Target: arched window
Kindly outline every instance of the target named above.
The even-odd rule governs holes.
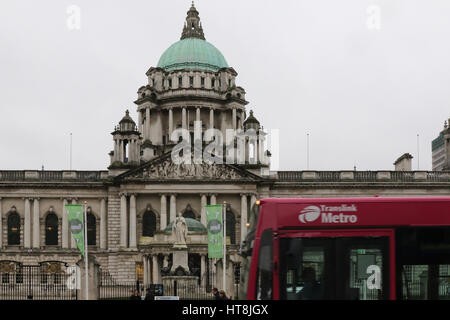
[[[230,244],[235,244],[235,217],[233,212],[228,208],[226,214],[226,230],[227,240],[229,237]]]
[[[14,207],[14,211],[10,213],[7,224],[8,230],[8,245],[20,245],[20,218],[19,214],[16,212]]]
[[[96,219],[95,215],[91,213],[87,213],[87,237],[88,245],[96,246]]]
[[[153,237],[156,230],[156,217],[153,211],[149,210],[146,210],[143,216],[142,225],[143,231],[142,235],[145,237]]]
[[[55,213],[52,213],[48,214],[45,220],[45,244],[48,245],[58,245],[58,218]]]

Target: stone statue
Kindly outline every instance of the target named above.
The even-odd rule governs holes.
[[[177,217],[172,226],[172,231],[175,235],[175,245],[185,245],[186,243],[187,236],[188,232],[188,229],[187,224],[185,219],[182,215],[180,211]]]

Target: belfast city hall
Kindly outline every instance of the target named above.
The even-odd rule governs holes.
[[[173,138],[175,131],[189,132],[189,138],[194,137],[196,124],[201,123],[199,130],[203,138],[207,130],[214,129],[224,134],[228,131],[241,132],[251,130],[264,138],[263,126],[258,120],[258,106],[249,107],[245,89],[239,86],[236,70],[228,64],[221,52],[206,39],[197,9],[192,5],[188,11],[180,39],[168,48],[161,56],[157,65],[146,72],[145,84],[137,90],[137,97],[130,97],[137,107],[137,116],[133,120],[128,110],[123,110],[124,117],[111,126],[112,143],[109,167],[99,171],[0,171],[0,286],[25,282],[26,272],[18,276],[22,266],[38,266],[42,282],[51,283],[70,266],[82,262],[82,257],[71,234],[68,219],[64,209],[66,204],[87,204],[87,235],[89,259],[113,283],[161,284],[173,264],[173,222],[180,213],[185,219],[189,230],[186,239],[189,275],[198,277],[198,288],[221,287],[224,267],[221,259],[209,259],[205,206],[226,203],[226,262],[227,292],[233,295],[236,290],[235,273],[241,262],[239,250],[248,230],[253,205],[260,198],[307,197],[361,197],[450,196],[450,176],[445,171],[412,171],[408,154],[400,157],[393,171],[270,171],[270,154],[262,140],[253,141],[245,140],[243,161],[236,162],[183,164],[173,160],[173,150],[181,140]],[[207,144],[202,142],[199,148],[205,148]]]

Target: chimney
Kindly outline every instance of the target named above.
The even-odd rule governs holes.
[[[413,159],[413,158],[410,153],[405,153],[394,162],[395,167],[395,171],[411,171],[412,169],[412,163],[411,159]]]

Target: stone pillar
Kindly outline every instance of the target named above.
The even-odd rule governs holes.
[[[71,249],[77,249],[76,242],[72,235],[70,231],[70,227],[69,229],[70,243]],[[72,199],[72,204],[77,204],[77,199],[73,198],[75,199]]]
[[[187,130],[187,122],[186,107],[182,107],[182,129]]]
[[[3,243],[3,229],[2,222],[3,218],[2,203],[2,199],[0,196],[0,250],[2,249]]]
[[[158,282],[159,274],[158,257],[157,255],[152,255],[152,279],[154,284],[157,284]]]
[[[241,236],[241,240],[242,242],[245,238],[247,233],[247,215],[248,217],[247,208],[247,195],[245,194],[241,194]]]
[[[169,109],[169,122],[168,126],[169,130],[168,135],[169,133],[169,141],[171,141],[171,137],[173,130],[173,109],[171,106]]]
[[[127,247],[127,199],[125,194],[121,194],[120,218],[120,223],[121,227],[120,230],[121,234],[120,239],[120,247],[125,248]]]
[[[147,286],[149,284],[148,277],[148,263],[147,256],[144,256],[143,259],[144,275],[144,286]]]
[[[39,202],[39,198],[35,198],[33,204],[33,248],[35,249],[39,249],[40,247],[40,218],[39,213],[40,209]]]
[[[132,194],[131,196],[130,194],[130,213],[129,234],[129,247],[134,249],[137,247],[136,230],[137,229],[136,222],[136,195]]]
[[[235,107],[233,107],[232,112],[232,121],[233,129],[236,130],[237,128],[237,113],[236,113],[237,111]]]
[[[205,227],[207,223],[206,212],[207,198],[205,194],[202,194],[201,197],[201,222]]]
[[[62,222],[62,247],[63,249],[67,249],[68,247],[68,238],[69,234],[71,237],[68,223],[68,217],[65,205],[67,204],[67,199],[63,199]]]
[[[30,201],[29,197],[25,199],[25,203],[24,230],[24,247],[27,248],[31,248],[31,224]]]
[[[206,256],[207,255],[203,254],[201,256],[201,268],[200,272],[201,282],[201,287],[204,288],[205,288],[206,284],[207,271],[206,264]]]
[[[150,107],[147,107],[146,109],[146,113],[145,130],[145,135],[144,140],[151,140],[150,133]]]
[[[119,145],[119,160],[117,161],[124,162],[124,149],[123,140],[120,140]]]
[[[256,194],[252,194],[251,197],[250,207],[253,208],[253,206],[255,203],[257,199],[256,196]]]
[[[196,121],[201,121],[201,111],[200,107],[197,107],[196,110]]]
[[[142,134],[143,134],[142,129],[142,113],[139,109],[138,114],[138,131]]]
[[[212,108],[210,108],[210,115],[209,128],[212,129],[214,128],[214,109]]]
[[[160,230],[164,230],[167,226],[167,199],[165,194],[162,194],[161,197],[161,203],[160,214],[161,212],[160,221]]]
[[[175,221],[176,215],[176,195],[174,194],[173,193],[170,197],[170,219],[169,223]]]
[[[211,194],[211,198],[210,199],[211,205],[215,205],[217,204],[216,200],[217,202],[216,198],[216,194]]]
[[[106,221],[106,200],[105,198],[101,198],[100,205],[100,249],[106,249],[106,230],[107,226]]]

